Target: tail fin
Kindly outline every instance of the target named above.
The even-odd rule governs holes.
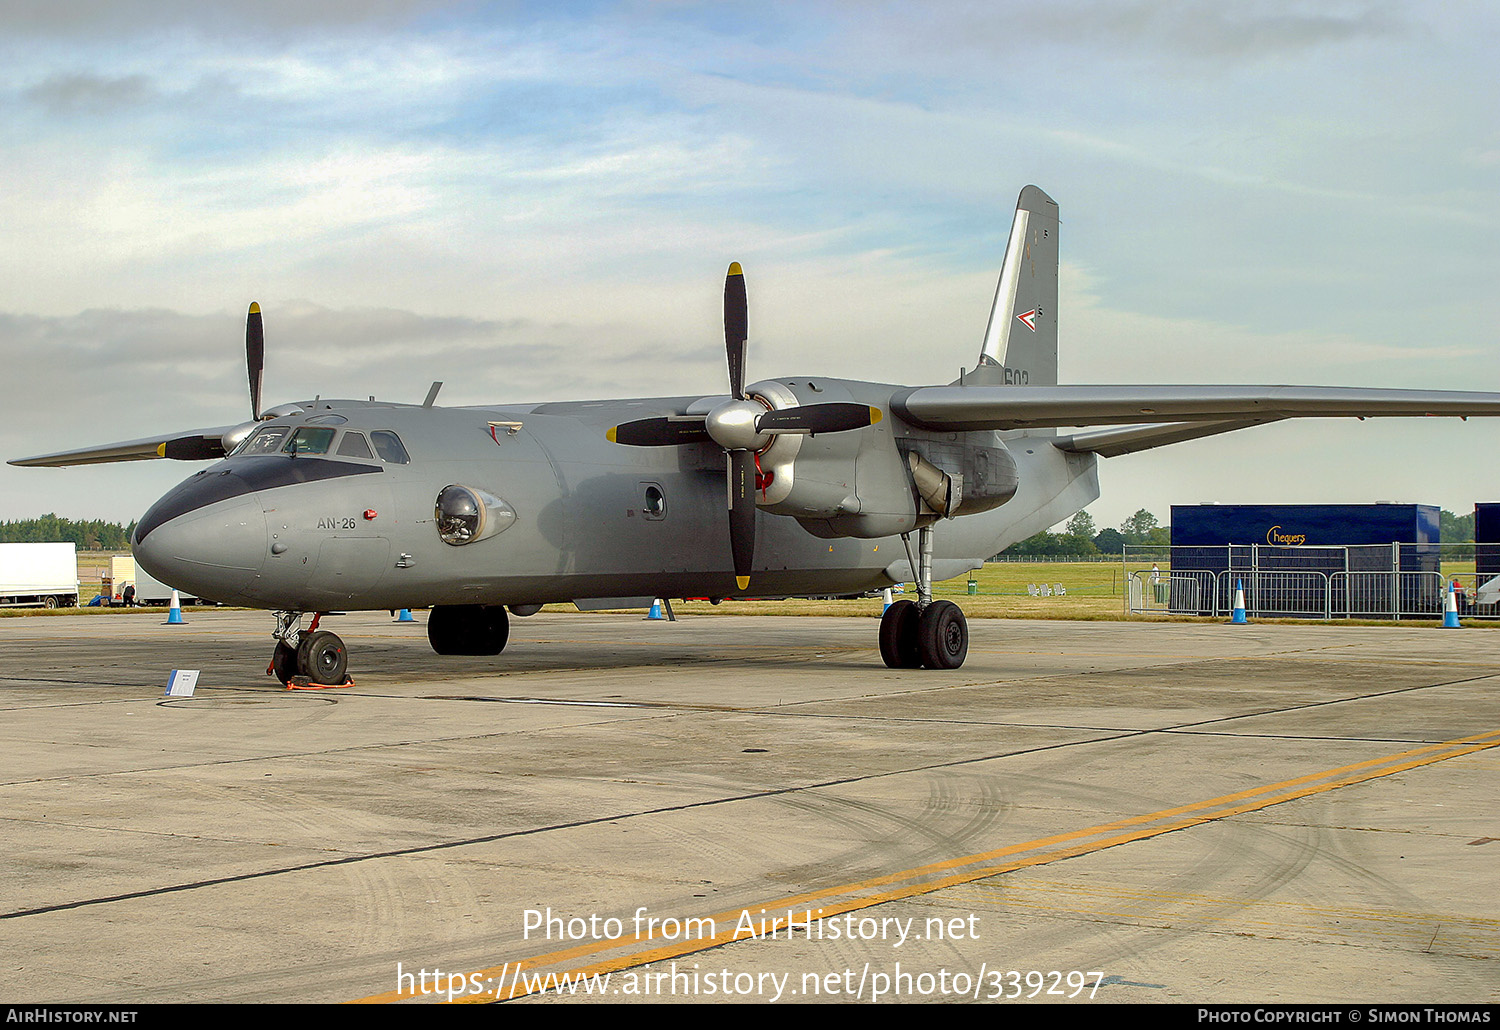
[[[1029,185],[1021,191],[1000,278],[978,365],[965,381],[977,384],[1056,385],[1058,365],[1057,304],[1058,288],[1058,205],[1038,187]]]

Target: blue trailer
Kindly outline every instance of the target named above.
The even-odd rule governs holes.
[[[1440,573],[1440,514],[1437,506],[1415,504],[1319,505],[1174,505],[1171,510],[1172,573],[1288,573],[1284,576],[1261,576],[1257,605],[1262,611],[1306,615],[1318,614],[1279,594],[1299,588],[1296,572],[1327,578],[1329,611],[1360,612],[1422,610],[1440,590],[1440,576],[1407,576],[1357,577],[1358,573]],[[1187,598],[1171,607],[1174,612],[1211,614],[1207,601]],[[1354,601],[1346,593],[1357,580],[1361,595]],[[1404,596],[1416,590],[1425,596]]]

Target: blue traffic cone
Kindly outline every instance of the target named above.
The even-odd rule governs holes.
[[[403,608],[399,610],[397,619],[394,621],[401,623],[412,623],[416,621],[408,608]]]
[[[185,624],[181,609],[180,599],[178,591],[174,589],[171,594],[169,614],[166,624],[170,625],[181,624]]]
[[[1442,628],[1461,628],[1458,616],[1455,591],[1450,586],[1446,594],[1445,611]]]
[[[1237,625],[1247,624],[1242,580],[1237,580],[1231,623]]]
[[[660,599],[653,599],[653,602],[649,610],[647,620],[665,620],[665,616],[662,612],[662,608]]]

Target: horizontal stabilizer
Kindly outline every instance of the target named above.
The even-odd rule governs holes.
[[[1281,420],[1276,418],[1231,420],[1218,422],[1193,422],[1130,426],[1083,433],[1056,439],[1053,444],[1061,450],[1077,453],[1087,452],[1108,458],[1235,431]]]

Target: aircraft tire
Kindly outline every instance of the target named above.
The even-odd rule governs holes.
[[[279,641],[274,651],[271,663],[273,672],[278,680],[285,686],[290,684],[293,677],[299,674],[297,649],[290,646],[284,641]]]
[[[343,685],[347,674],[347,652],[343,641],[336,635],[327,631],[318,631],[304,636],[297,649],[297,662],[300,674],[307,676],[314,683],[330,685]]]
[[[436,606],[431,610],[427,623],[427,633],[430,645],[435,653],[442,655],[453,655],[463,653],[458,649],[463,637],[464,610],[470,606]]]
[[[965,617],[957,605],[950,601],[940,600],[932,603],[921,613],[917,639],[923,667],[931,669],[956,669],[962,666],[967,654],[968,644],[968,632]]]
[[[486,655],[498,655],[503,651],[508,641],[509,627],[509,618],[505,607],[501,605],[480,607],[480,616],[472,639],[476,649],[471,653]]]
[[[888,668],[920,668],[921,660],[917,639],[920,617],[920,612],[916,604],[908,599],[901,599],[891,604],[885,611],[881,620],[879,635],[880,650],[883,661]]]
[[[436,653],[446,655],[499,655],[508,642],[509,622],[504,606],[455,605],[433,607],[427,623],[429,642]]]

